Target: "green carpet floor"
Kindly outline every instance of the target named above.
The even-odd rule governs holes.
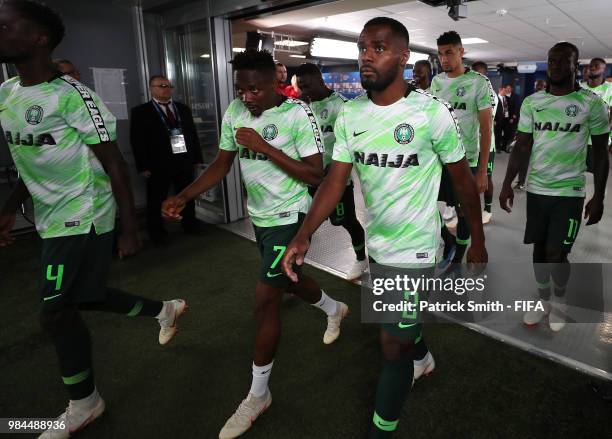
[[[98,313],[86,314],[94,342],[94,361],[98,387],[108,406],[105,415],[76,437],[85,438],[216,438],[219,430],[249,390],[253,336],[252,303],[259,256],[254,243],[211,226],[200,236],[188,238],[175,232],[166,248],[145,250],[134,258],[114,262],[111,285],[157,299],[186,298],[191,309],[180,321],[180,332],[170,344],[161,348],[157,342],[158,326],[156,320]],[[434,374],[416,383],[401,420],[396,438],[414,439],[451,438],[612,438],[612,405],[597,398],[587,385],[588,377],[455,325],[430,325],[424,333],[438,365]],[[341,338],[331,346],[321,344],[326,321],[320,311],[295,299],[283,303],[283,337],[271,377],[272,406],[244,437],[248,439],[364,439],[371,420],[375,387],[381,365],[376,326],[359,324],[359,287],[307,266],[305,272],[314,277],[329,295],[347,302],[354,312],[343,326]],[[60,380],[54,350],[38,325],[37,283],[40,241],[32,235],[20,238],[12,247],[0,249],[0,417],[55,417],[64,409],[68,399]]]

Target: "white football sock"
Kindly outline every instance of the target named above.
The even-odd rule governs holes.
[[[163,301],[163,305],[161,310],[160,312],[156,317],[156,319],[163,319],[168,317],[169,312],[170,302],[168,301]]]
[[[71,405],[82,410],[89,410],[93,408],[97,403],[100,396],[96,388],[94,388],[94,391],[88,396],[82,399],[76,400],[71,400]]]
[[[321,292],[322,295],[320,301],[312,305],[324,311],[328,316],[332,316],[338,313],[338,302],[330,297],[326,295],[326,294],[322,289]]]
[[[414,365],[418,367],[420,366],[424,366],[427,362],[429,359],[430,354],[428,350],[427,354],[421,359],[419,360],[413,360]]]
[[[271,374],[271,370],[273,365],[273,361],[269,364],[264,366],[257,366],[253,363],[252,369],[252,373],[253,377],[251,386],[250,393],[258,397],[264,395],[268,386],[268,382]]]

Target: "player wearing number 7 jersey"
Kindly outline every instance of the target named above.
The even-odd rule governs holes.
[[[177,219],[186,202],[220,182],[230,169],[237,154],[239,158],[241,173],[246,187],[248,198],[247,206],[255,231],[258,248],[262,257],[256,289],[255,317],[257,326],[253,367],[253,380],[249,394],[220,432],[220,439],[236,438],[250,428],[252,423],[272,402],[268,384],[273,360],[280,338],[280,302],[284,292],[292,293],[325,312],[328,317],[327,329],[323,338],[324,343],[330,344],[339,337],[341,320],[348,314],[348,307],[326,295],[312,279],[302,275],[294,284],[281,270],[280,261],[289,242],[293,239],[311,203],[307,185],[319,185],[323,175],[321,135],[315,117],[308,106],[300,100],[289,99],[276,93],[277,86],[275,62],[268,51],[246,51],[236,55],[232,61],[238,98],[231,103],[223,118],[218,156],[198,179],[177,196],[164,201],[162,209],[164,216]]]
[[[548,313],[549,326],[552,331],[560,331],[565,325],[564,311],[566,306],[564,302],[565,289],[570,276],[568,257],[577,236],[584,206],[587,145],[591,136],[593,146],[595,191],[593,197],[585,206],[584,217],[589,219],[586,225],[596,224],[602,218],[605,187],[609,170],[607,149],[609,132],[608,108],[602,99],[590,91],[582,88],[576,83],[576,72],[578,68],[578,50],[572,43],[562,42],[552,47],[548,54],[548,88],[526,98],[521,107],[516,146],[512,153],[499,199],[502,208],[509,212],[514,198],[511,184],[521,165],[529,160],[530,166],[527,189],[527,220],[524,243],[534,244],[533,257],[535,275],[540,297],[544,302],[545,310],[528,311],[522,319],[527,326],[537,325]],[[549,302],[553,287],[557,304],[553,307]]]

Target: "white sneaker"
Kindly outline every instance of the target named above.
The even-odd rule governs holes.
[[[423,360],[419,361],[417,366],[417,361],[414,361],[414,380],[418,379],[422,376],[427,376],[432,373],[435,368],[435,361],[433,356],[429,351],[423,359]]]
[[[452,229],[456,228],[458,223],[458,219],[456,216],[447,222],[446,223],[447,228]]]
[[[538,310],[530,310],[524,313],[523,319],[523,323],[528,326],[534,326],[538,324],[544,317],[550,314],[551,306],[549,301],[542,300],[544,307],[544,311]]]
[[[99,417],[100,417],[105,410],[105,402],[98,394],[98,401],[91,410],[83,410],[71,401],[65,412],[56,419],[60,426],[65,426],[61,429],[51,429],[47,430],[40,435],[38,439],[66,439],[76,432],[82,429]]]
[[[266,393],[259,398],[250,393],[241,403],[236,411],[228,420],[219,433],[219,439],[232,439],[238,437],[250,429],[254,421],[271,405],[272,399],[269,389],[266,389]]]
[[[456,216],[455,208],[447,205],[444,210],[442,214],[443,219],[447,221]]]
[[[566,321],[564,317],[566,310],[566,305],[557,303],[552,309],[548,317],[549,322],[549,326],[552,331],[557,332],[563,329],[566,325]]]
[[[363,260],[361,261],[357,260],[350,269],[348,273],[347,274],[347,280],[351,281],[354,280],[359,279],[363,273],[367,270],[368,266],[368,264],[367,260]]]
[[[348,315],[349,309],[347,305],[342,302],[338,302],[338,309],[336,315],[328,316],[327,319],[328,321],[327,328],[324,334],[323,339],[324,344],[331,344],[339,337],[340,333],[340,329],[341,321]]]
[[[482,211],[482,223],[485,224],[489,223],[491,221],[492,217],[492,213],[488,212],[485,210],[486,211]]]
[[[168,307],[166,311],[166,316],[158,319],[160,324],[159,341],[160,345],[165,345],[171,340],[178,330],[176,323],[178,317],[185,313],[188,307],[185,301],[181,299],[175,299],[175,300],[164,302]]]

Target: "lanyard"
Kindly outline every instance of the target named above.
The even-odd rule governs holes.
[[[169,127],[167,117],[159,105],[155,100],[151,100],[154,106],[161,118],[168,131],[171,131],[177,128]],[[182,125],[180,116],[178,112],[177,108],[174,102],[172,102],[172,108],[173,108],[176,121],[177,121],[178,127],[180,129]]]

